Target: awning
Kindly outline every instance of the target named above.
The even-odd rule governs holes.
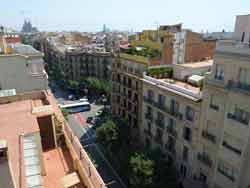
[[[193,75],[189,77],[188,80],[189,83],[196,84],[200,83],[204,78],[204,76],[194,75]]]

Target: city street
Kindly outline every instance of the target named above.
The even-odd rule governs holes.
[[[68,115],[68,122],[71,128],[74,133],[79,139],[86,151],[90,154],[92,159],[94,159],[95,162],[97,166],[97,169],[104,181],[107,185],[108,188],[126,188],[126,185],[124,184],[119,176],[102,152],[99,147],[97,143],[95,141],[95,131],[92,127],[91,125],[86,122],[86,119],[90,116],[94,117],[97,112],[102,109],[103,109],[103,105],[97,105],[93,103],[91,103],[91,109],[92,110],[83,112],[71,114]],[[59,104],[66,104],[74,102],[73,100],[69,101],[67,98],[68,93],[63,92],[59,88],[53,87],[53,91],[56,98]]]

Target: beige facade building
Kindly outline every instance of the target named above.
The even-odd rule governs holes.
[[[174,162],[183,179],[192,179],[197,174],[198,170],[197,147],[198,149],[200,136],[199,137],[201,117],[201,102],[202,96],[201,89],[197,86],[192,85],[188,82],[180,81],[175,77],[171,78],[168,77],[164,78],[157,78],[144,74],[143,81],[143,91],[142,114],[142,123],[140,129],[141,135],[141,139],[145,146],[151,149],[159,149],[166,155],[166,159],[170,162]],[[194,186],[192,181],[188,182],[184,181],[184,185]],[[201,66],[200,63],[197,67]]]
[[[210,187],[222,188],[226,187],[235,188],[244,188],[250,186],[250,181],[249,176],[250,168],[249,153],[250,149],[249,138],[249,130],[250,104],[249,100],[250,82],[250,49],[248,45],[239,42],[235,40],[236,41],[221,41],[217,43],[214,64],[212,69],[212,73],[207,76],[204,93],[202,107],[202,135],[200,151],[205,157],[205,158],[211,162],[211,166],[203,165],[200,169]],[[239,19],[235,22],[238,23]]]
[[[49,65],[56,66],[60,72],[63,76],[63,79],[68,80],[75,80],[79,81],[83,78],[90,77],[95,77],[100,79],[111,80],[111,68],[113,60],[113,56],[110,52],[89,50],[88,47],[84,48],[80,46],[68,45],[62,43],[56,38],[50,37],[52,38],[46,38],[43,43],[43,49],[45,56],[45,60]]]
[[[250,147],[249,135],[250,104],[249,100],[250,82],[250,52],[249,43],[236,37],[235,40],[218,41],[213,62],[209,61],[200,64],[193,63],[174,66],[173,78],[164,78],[154,77],[144,74],[143,81],[142,124],[140,128],[141,134],[141,138],[146,147],[159,148],[166,154],[168,160],[174,161],[179,172],[183,180],[184,187],[234,188],[248,188],[250,185],[250,161],[249,157]],[[201,93],[200,89],[184,81],[191,81],[187,76],[204,74],[204,72],[208,72],[205,77],[205,84]],[[248,16],[237,16],[236,27],[234,36],[238,36],[238,33],[243,33],[247,36],[249,22],[243,22]],[[196,76],[193,78],[200,78]]]
[[[113,116],[122,118],[125,120],[127,120],[132,130],[138,130],[139,126],[141,123],[141,109],[142,95],[141,97],[142,91],[142,80],[143,73],[147,68],[148,64],[146,60],[142,59],[126,54],[121,54],[116,59],[112,66],[112,91],[111,102],[112,112]],[[133,131],[131,132],[138,133],[138,131]]]

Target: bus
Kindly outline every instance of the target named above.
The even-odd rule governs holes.
[[[59,105],[60,108],[65,109],[70,113],[76,113],[84,111],[89,111],[91,108],[90,103],[85,101],[86,102],[80,102],[71,104]]]

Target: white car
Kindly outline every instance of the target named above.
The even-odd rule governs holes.
[[[82,98],[78,100],[81,102],[88,102],[88,99],[86,98]]]
[[[100,110],[96,112],[95,116],[97,117],[101,115],[102,113],[102,111]]]

